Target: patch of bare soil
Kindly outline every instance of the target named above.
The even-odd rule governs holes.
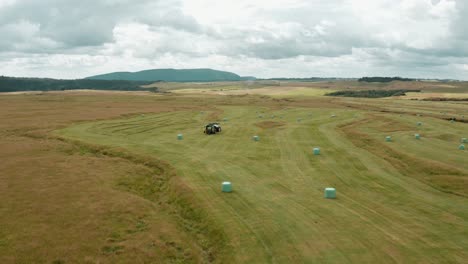
[[[268,121],[262,121],[264,122],[259,122],[255,124],[257,126],[264,129],[279,127],[284,126],[285,124],[284,122]]]

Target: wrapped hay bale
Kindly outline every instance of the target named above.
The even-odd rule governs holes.
[[[336,192],[335,188],[327,187],[329,188],[325,188],[324,193],[324,197],[328,199],[335,199],[336,197]]]
[[[222,185],[222,192],[232,192],[232,186],[231,182],[223,182]]]

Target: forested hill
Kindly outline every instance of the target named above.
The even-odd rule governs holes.
[[[87,79],[112,80],[148,81],[185,82],[203,82],[226,81],[240,81],[245,79],[234,73],[209,69],[153,69],[151,70],[147,70],[136,72],[117,72],[93,76],[86,78]]]
[[[8,77],[0,76],[0,92],[34,91],[51,91],[74,90],[80,89],[103,90],[135,91],[147,91],[149,90],[141,87],[143,85],[150,84],[151,82],[120,81],[100,80],[90,80],[86,79],[68,80],[47,79],[41,78],[26,78]]]

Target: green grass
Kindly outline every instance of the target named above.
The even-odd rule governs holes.
[[[331,92],[335,92],[337,90],[327,89],[316,88],[304,87],[300,87],[297,89],[292,90],[280,95],[274,95],[274,97],[301,97],[309,97],[322,96],[326,94]]]
[[[467,182],[468,152],[456,150],[458,138],[467,137],[465,124],[451,124],[431,117],[400,116],[393,114],[369,115],[366,111],[352,110],[294,108],[279,110],[241,106],[219,107],[217,112],[180,111],[95,122],[83,123],[68,127],[57,132],[61,137],[116,149],[125,149],[137,155],[155,157],[169,163],[193,192],[197,201],[197,209],[206,212],[211,220],[223,227],[228,239],[225,249],[217,259],[221,263],[346,263],[350,262],[373,263],[429,263],[459,263],[468,259],[468,204],[465,190],[458,188]],[[119,180],[118,187],[150,197],[156,192],[149,185],[151,181],[141,177]],[[222,123],[223,133],[207,137],[202,133],[203,125],[212,119],[222,120],[225,116],[230,121]],[[323,199],[324,187],[335,187],[337,192],[337,200]],[[222,181],[232,181],[233,193],[221,193]],[[437,179],[427,178],[430,168],[435,168]],[[312,156],[312,149],[317,146],[321,148],[321,156]],[[110,247],[102,250],[107,253],[118,252],[119,248]],[[421,141],[415,141],[413,136],[416,131],[422,135]],[[261,140],[257,143],[252,140],[252,135],[259,135]],[[391,135],[394,142],[385,142],[385,135]],[[264,119],[257,118],[257,111],[263,111]],[[179,142],[176,137],[181,132],[185,138]],[[420,119],[424,124],[420,129],[415,125]],[[135,230],[140,230],[144,224],[137,222]],[[454,177],[459,177],[454,181],[443,181]]]

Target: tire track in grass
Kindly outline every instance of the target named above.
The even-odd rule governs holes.
[[[321,131],[321,135],[329,139],[322,138],[321,142],[329,142],[326,144],[327,148],[327,156],[333,157],[340,160],[339,166],[326,166],[334,172],[330,173],[336,175],[338,179],[340,179],[343,184],[349,188],[353,188],[350,182],[343,181],[341,175],[345,175],[350,173],[349,170],[350,168],[354,168],[355,172],[359,172],[358,168],[362,169],[361,163],[357,168],[351,161],[350,163],[346,156],[353,156],[347,150],[339,148],[335,141],[337,141],[336,137],[331,137],[329,131],[330,133],[330,127],[341,120],[337,120],[337,122],[321,124],[319,127],[319,131]],[[344,205],[339,203],[340,206],[348,210],[361,219],[366,221],[368,224],[372,224],[372,227],[380,231],[384,234],[396,241],[397,239],[396,237],[384,229],[377,225],[371,223],[366,216],[352,209],[348,208],[349,205]],[[347,196],[343,193],[338,196],[343,197]],[[360,172],[358,175],[362,175]],[[356,204],[358,203],[353,200]]]
[[[464,193],[449,190],[442,188],[436,184],[430,182],[425,179],[424,175],[450,175],[461,176],[465,173],[457,168],[435,161],[431,162],[427,160],[413,156],[410,154],[404,153],[390,146],[386,146],[378,142],[369,135],[355,129],[356,124],[347,125],[342,128],[345,132],[354,136],[350,138],[357,147],[365,148],[369,152],[375,153],[380,157],[388,162],[394,167],[395,167],[404,174],[416,176],[417,179],[440,191],[466,197]],[[364,119],[358,125],[364,125],[372,121],[368,119]]]
[[[283,145],[284,146],[287,146],[287,144],[279,144],[281,143],[274,144],[272,143],[271,145],[269,141],[266,141],[266,143],[263,143],[271,146],[276,146],[265,149],[267,150],[269,154],[268,158],[276,159],[277,153],[279,148],[281,152]],[[265,209],[269,212],[267,215],[272,215],[275,211],[279,210],[283,207],[278,208],[281,204],[277,204],[277,199],[270,201],[271,206]],[[282,232],[283,239],[284,241],[285,237],[291,237],[287,240],[294,241],[295,232],[289,231],[288,233],[287,228],[283,224],[280,230],[284,230]],[[275,138],[276,142],[280,142],[282,141],[278,141],[278,134],[279,134],[276,130],[272,130],[266,138]],[[283,209],[289,212],[291,212],[291,210],[287,210],[287,209],[291,209],[291,204],[285,208]],[[284,179],[275,179],[275,183],[279,182]],[[258,226],[259,231],[260,230],[261,230],[265,227]],[[279,138],[285,138],[280,135]],[[276,147],[278,146],[282,146],[282,147]],[[266,140],[263,140],[262,143]],[[275,208],[275,210],[272,209]]]
[[[306,148],[312,148],[310,147],[304,147],[304,141],[310,137],[309,134],[310,130],[306,129],[306,127],[311,125],[305,122],[303,125],[292,125],[294,128],[282,133],[280,137],[285,142],[280,144],[286,149],[281,148],[282,156],[282,164],[290,164],[290,168],[283,165],[283,170],[295,176],[300,176],[301,182],[302,183],[296,184],[302,187],[301,193],[309,193],[310,191],[308,187],[310,187],[311,179],[315,178],[313,176],[306,176],[303,171],[307,170],[310,171],[310,165],[309,160],[305,159],[305,156],[310,156],[309,151],[306,150],[302,151],[297,151]],[[302,212],[301,217],[306,216],[302,213],[308,212],[325,218],[327,215],[316,210],[311,210],[309,207],[297,202],[294,198],[296,196],[290,196],[292,200],[288,202],[288,208],[294,209],[298,212]],[[321,241],[327,241],[329,245],[337,246],[328,239],[327,233],[321,233],[319,229],[309,224],[310,228],[318,231],[317,237],[322,237]],[[286,142],[288,138],[297,138],[298,140],[290,142]],[[316,204],[312,207],[319,208],[323,208],[320,204]],[[293,213],[293,210],[287,210],[289,215]],[[292,164],[285,161],[291,161],[291,160],[295,162]],[[295,188],[294,190],[296,194],[299,189]],[[335,226],[335,229],[339,230],[339,226]],[[290,136],[282,136],[287,133]],[[312,182],[317,181],[316,177]],[[321,191],[318,197],[321,197]],[[313,198],[309,203],[314,201]],[[300,221],[304,223],[308,221]],[[332,221],[329,225],[334,223]],[[314,175],[313,173],[308,175]],[[294,215],[298,216],[300,215],[296,214]],[[344,255],[340,256],[344,258]]]
[[[263,223],[257,219],[256,223],[248,220],[245,214],[242,215],[237,212],[239,212],[238,207],[234,207],[231,203],[225,202],[230,206],[231,214],[235,215],[239,222],[240,222],[247,228],[249,232],[255,236],[262,246],[267,258],[268,263],[277,263],[276,259],[273,253],[272,254],[271,246],[267,244],[263,236],[258,231],[263,229],[258,227],[263,226]],[[236,193],[238,199],[243,207],[248,209],[248,211],[253,211],[252,214],[258,215],[258,210],[253,210],[253,209],[246,200],[241,194]]]
[[[328,175],[325,181],[329,183],[334,182],[333,178],[329,178],[333,175],[341,184],[339,190],[353,187],[348,178],[340,175],[347,175],[339,172],[349,171],[349,169],[354,167],[347,157],[343,152],[340,152],[335,143],[335,139],[329,136],[329,131],[322,129],[340,121],[347,116],[343,113],[339,113],[339,119],[327,120],[322,119],[320,124],[313,128],[315,137],[322,145],[324,149],[324,154],[320,155],[319,158],[322,162],[317,166],[320,166],[321,175]],[[369,249],[373,246],[365,241],[354,240],[354,243],[361,244],[361,247]],[[336,204],[341,207],[349,210],[348,205],[343,205],[341,199]],[[343,230],[342,226],[336,226],[337,230]],[[326,183],[322,183],[322,190],[324,186],[329,186]],[[357,214],[356,215],[359,219],[363,219],[361,215]],[[372,250],[374,257],[378,257]],[[341,162],[336,162],[337,159]],[[342,194],[339,195],[341,198]],[[337,184],[332,184],[333,186]]]
[[[283,141],[282,145],[286,146],[290,146],[289,150],[290,155],[297,161],[298,160],[294,158],[302,157],[304,155],[300,155],[296,154],[298,153],[297,149],[301,149],[301,148],[295,145],[296,143],[301,141],[299,140],[294,141],[295,144],[286,144],[289,143],[283,140]],[[295,162],[299,164],[293,167],[298,169],[296,170],[292,170],[294,171],[298,174],[301,175],[301,178],[304,179],[306,178],[302,171],[299,167],[304,167],[304,161],[300,162]],[[305,130],[300,126],[293,131],[301,131]],[[300,136],[293,137],[296,138],[302,138],[304,137],[304,133],[299,133]],[[282,164],[285,164],[284,160],[283,160]],[[288,167],[289,171],[290,171],[291,167]],[[328,236],[320,236],[325,238]],[[307,207],[302,206],[303,208],[307,208],[308,209]],[[292,210],[288,210],[289,213]],[[285,138],[284,136],[283,139]],[[305,159],[300,159],[303,160]],[[292,203],[287,203],[290,204]]]
[[[272,143],[269,144],[276,146],[271,151],[276,154],[269,157],[280,162],[276,162],[276,164],[280,164],[279,168],[281,168],[282,173],[275,177],[273,185],[274,187],[273,191],[278,194],[273,202],[275,205],[270,207],[270,215],[274,215],[278,211],[288,212],[285,217],[281,217],[282,219],[276,219],[278,216],[275,216],[276,222],[282,220],[292,224],[292,219],[288,220],[293,215],[297,215],[296,220],[302,219],[295,213],[297,210],[297,206],[303,206],[292,200],[293,193],[298,191],[297,186],[304,186],[304,175],[297,165],[297,161],[301,156],[289,148],[296,143],[294,142],[287,142],[291,127],[296,126],[288,122],[285,126],[268,129]],[[297,230],[293,229],[287,224],[282,224],[279,231],[283,239],[289,241],[290,250],[296,251],[295,258],[288,260],[291,261],[298,261],[297,257],[302,255],[297,247],[292,242],[300,243],[300,240],[296,234]],[[284,206],[285,199],[288,201],[288,206]],[[294,175],[294,177],[284,177],[284,175]],[[298,177],[300,182],[297,182]]]
[[[379,221],[387,222],[387,226],[393,226],[402,221],[394,221],[390,222],[386,220],[389,218],[385,216],[372,209],[371,209],[363,204],[358,202],[355,200],[344,194],[340,195],[343,196],[347,199],[349,199],[358,206],[359,206],[373,214],[377,216],[377,219],[381,219]],[[438,245],[432,242],[427,239],[422,238],[417,234],[409,229],[406,228],[401,225],[397,225],[394,229],[394,232],[400,232],[403,230],[409,234],[411,234],[411,237],[417,238],[419,241],[425,244],[430,247],[434,247]],[[455,243],[451,243],[451,246],[458,249],[463,249]],[[428,231],[433,235],[438,236],[435,232],[430,232],[430,230],[426,230]],[[372,202],[368,200],[367,204],[372,204]]]
[[[207,204],[207,209],[218,221],[226,226],[226,230],[243,256],[233,256],[233,260],[254,260],[258,257],[271,263],[296,262],[306,259],[318,262],[336,261],[343,262],[356,262],[361,251],[361,260],[402,261],[397,255],[394,259],[382,260],[382,256],[392,256],[387,248],[397,248],[403,257],[411,256],[426,260],[430,259],[423,254],[424,248],[440,245],[454,246],[436,232],[429,233],[440,241],[438,245],[428,237],[417,238],[421,230],[411,231],[411,227],[416,226],[418,219],[409,218],[415,209],[396,204],[385,207],[378,207],[379,201],[388,201],[401,190],[406,191],[398,201],[403,202],[410,198],[407,180],[393,179],[395,172],[386,173],[380,178],[371,175],[381,171],[387,162],[381,161],[368,165],[369,157],[356,157],[349,139],[337,139],[336,125],[349,116],[340,114],[338,118],[332,120],[322,116],[296,124],[295,117],[307,110],[299,110],[287,114],[288,123],[284,127],[265,130],[261,130],[252,125],[259,120],[248,110],[227,107],[224,114],[234,116],[226,126],[227,130],[218,136],[202,136],[197,128],[189,128],[183,133],[188,137],[182,141],[176,141],[172,131],[183,125],[191,126],[199,123],[200,116],[177,113],[166,118],[177,118],[176,122],[165,128],[156,128],[161,133],[141,132],[128,137],[120,135],[111,143],[132,144],[132,148],[142,150],[170,161],[180,174],[194,189],[198,197]],[[340,199],[332,201],[322,199],[322,187],[329,184],[337,185]],[[223,178],[230,177],[235,182],[235,192],[226,195],[220,192],[219,185]],[[312,157],[310,144],[316,142],[325,149],[324,155]],[[385,199],[376,199],[371,186],[384,186],[381,194]],[[262,141],[256,143],[251,141],[251,135],[259,133]],[[138,129],[145,129],[152,125],[150,121]],[[425,200],[413,201],[418,207]],[[105,132],[96,128],[91,134]],[[420,227],[426,229],[430,225],[421,223]],[[422,215],[423,220],[429,218],[432,214]],[[402,240],[410,245],[400,246]],[[315,122],[325,123],[318,126]],[[402,211],[405,207],[409,212]],[[426,245],[424,241],[432,242]],[[164,123],[166,119],[158,121]]]
[[[249,215],[254,214],[258,214],[258,210],[256,209],[249,203],[245,199],[241,199],[241,193],[235,191],[233,195],[229,195],[229,201],[223,196],[217,193],[217,197],[224,198],[225,202],[223,207],[226,209],[226,207],[230,208],[230,214],[234,214],[239,222],[243,223],[244,227],[256,237],[258,242],[260,242],[266,254],[267,254],[269,263],[274,263],[276,262],[270,248],[265,241],[259,230],[263,230],[260,228],[258,228],[262,223],[255,220],[249,220]],[[223,156],[223,160],[214,160],[210,166],[211,167],[217,167],[216,171],[220,172],[227,168],[223,165],[231,162]],[[259,184],[258,180],[254,177],[251,177],[250,182],[251,184],[255,185]],[[208,148],[217,143],[213,142],[217,140],[208,140],[206,143]],[[224,141],[226,149],[230,147],[229,140]],[[238,174],[243,174],[247,173],[244,168],[243,172],[239,170]],[[237,206],[233,206],[233,203],[237,200],[238,202]],[[243,213],[242,215],[238,212],[251,212],[249,213]],[[210,136],[210,139],[217,139],[214,137]],[[215,152],[218,159],[220,158]],[[224,218],[228,219],[229,215]],[[207,159],[212,160],[212,157]],[[227,174],[229,171],[224,172]],[[237,198],[239,199],[232,199]]]

